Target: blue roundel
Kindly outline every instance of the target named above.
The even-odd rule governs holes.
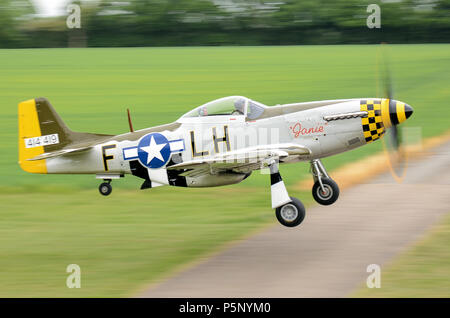
[[[149,168],[153,169],[163,167],[168,161],[171,155],[170,146],[169,142],[165,136],[159,133],[151,133],[141,138],[138,145],[138,157],[141,164]]]

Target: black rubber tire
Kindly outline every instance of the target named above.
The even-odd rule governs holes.
[[[338,186],[336,182],[333,180],[329,178],[322,178],[322,183],[327,191],[329,191],[326,196],[323,196],[322,193],[319,181],[316,181],[312,189],[312,194],[316,202],[322,205],[330,205],[337,201],[340,191]]]
[[[276,211],[276,216],[279,222],[283,225],[287,227],[293,227],[297,226],[302,223],[305,217],[305,210],[304,206],[300,200],[294,197],[290,197],[292,201],[280,207],[276,208],[275,213]],[[282,213],[283,207],[290,206],[288,205],[296,207],[297,215],[293,220],[287,220],[283,218]]]
[[[107,196],[111,194],[112,190],[112,186],[108,183],[105,182],[100,184],[99,189],[100,194]]]

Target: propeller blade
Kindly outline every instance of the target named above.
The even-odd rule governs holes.
[[[400,144],[399,131],[397,126],[395,124],[394,126],[390,128],[391,133],[390,131],[391,142],[394,150],[398,151]]]
[[[402,139],[401,132],[397,125],[393,125],[392,127],[386,129],[385,138],[383,138],[383,144],[392,176],[398,182],[400,182],[405,174],[407,163],[407,154],[402,147]],[[378,51],[377,60],[377,78],[382,80],[381,86],[378,79],[377,82],[377,93],[380,86],[383,88],[383,96],[377,96],[382,98],[386,98],[390,100],[394,100],[394,88],[391,71],[389,66],[390,64],[386,52],[386,47],[383,43]],[[383,63],[380,68],[379,63]]]
[[[392,77],[391,72],[389,65],[389,61],[386,53],[385,45],[383,44],[380,50],[381,58],[383,64],[382,71],[382,75],[384,87],[384,98],[393,99],[394,99],[394,90]]]

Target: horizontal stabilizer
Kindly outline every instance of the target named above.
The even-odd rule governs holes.
[[[18,120],[19,136],[18,140],[19,158],[19,164],[23,170],[32,173],[47,173],[47,164],[46,159],[87,150],[94,146],[111,138],[111,135],[80,132],[75,132],[69,129],[47,99],[43,98],[35,98],[19,103],[18,108]]]
[[[93,147],[83,147],[81,148],[70,149],[66,149],[50,152],[41,154],[32,158],[26,159],[26,160],[30,161],[34,161],[39,160],[52,158],[68,154],[72,154],[82,152],[88,150]]]

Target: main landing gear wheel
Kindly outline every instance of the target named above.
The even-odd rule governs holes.
[[[294,197],[290,197],[292,201],[280,207],[276,208],[276,216],[279,222],[283,225],[287,227],[293,227],[297,226],[302,223],[305,217],[305,209],[301,201]]]
[[[312,190],[312,194],[316,202],[322,205],[330,205],[334,203],[338,199],[339,195],[339,188],[335,181],[329,178],[321,178],[323,188],[320,183],[318,179],[313,186]]]
[[[312,194],[316,202],[323,205],[330,205],[334,203],[338,199],[339,195],[339,188],[337,184],[329,176],[327,172],[320,159],[315,159],[311,161],[311,171],[313,178],[315,182],[312,189]]]
[[[100,194],[105,195],[103,196],[108,196],[112,191],[112,186],[110,184],[110,180],[109,182],[105,182],[100,184],[99,189]]]

